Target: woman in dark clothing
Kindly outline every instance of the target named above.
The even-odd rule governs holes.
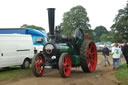
[[[104,66],[106,66],[106,62],[107,62],[109,66],[110,64],[110,63],[108,59],[109,55],[109,48],[108,50],[107,45],[104,45],[104,47],[102,51],[102,55],[104,56]]]
[[[127,65],[128,68],[128,46],[126,41],[125,40],[124,45],[122,48],[122,51],[126,61]]]

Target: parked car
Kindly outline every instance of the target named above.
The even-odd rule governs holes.
[[[97,45],[97,50],[98,52],[102,52],[102,51],[104,47],[98,46]]]
[[[34,55],[34,50],[33,46],[32,39],[31,35],[15,34],[0,34],[0,68],[5,67],[13,66],[17,65],[21,65],[23,69],[24,68],[29,68],[29,66]]]
[[[111,52],[112,50],[112,46],[108,46],[109,51]]]
[[[97,44],[97,50],[98,52],[102,52],[102,51],[104,47],[105,46],[98,46]],[[112,46],[107,46],[109,50],[110,53],[112,49]]]

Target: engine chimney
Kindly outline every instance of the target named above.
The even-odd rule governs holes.
[[[55,8],[48,8],[48,14],[49,26],[49,33],[50,35],[49,36],[52,41],[54,40],[54,24],[55,12]]]

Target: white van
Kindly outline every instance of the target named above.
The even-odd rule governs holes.
[[[34,49],[31,35],[15,34],[0,34],[0,68],[5,67],[7,67],[17,65],[21,65],[23,69],[24,68],[29,68],[29,66],[34,55]]]

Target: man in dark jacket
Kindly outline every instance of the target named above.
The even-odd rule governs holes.
[[[124,45],[122,48],[122,51],[126,61],[127,65],[128,68],[128,46],[126,41],[125,40]]]
[[[104,66],[106,66],[106,62],[107,62],[109,66],[110,64],[110,63],[108,59],[109,55],[109,48],[108,50],[107,45],[104,45],[104,47],[102,51],[102,55],[104,56]]]

